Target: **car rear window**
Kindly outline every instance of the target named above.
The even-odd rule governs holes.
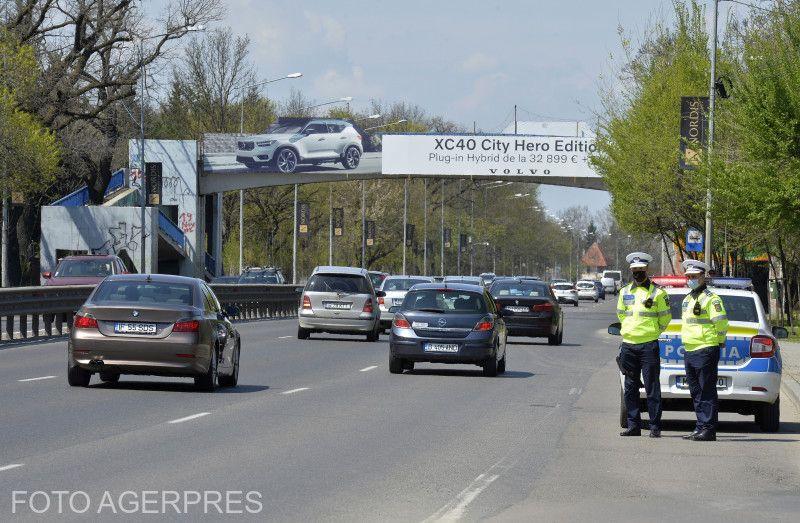
[[[547,286],[542,284],[527,282],[496,282],[490,287],[490,292],[494,297],[509,296],[532,297],[544,297],[549,295],[549,290]]]
[[[59,264],[55,273],[55,277],[104,277],[113,274],[112,260],[105,259],[103,260],[64,260]]]
[[[278,284],[278,279],[275,274],[257,273],[252,273],[250,274],[244,274],[239,278],[239,283],[250,284],[256,284],[260,283],[265,284]]]
[[[411,291],[406,295],[401,309],[406,310],[424,310],[449,314],[480,313],[485,315],[488,311],[483,295],[479,293],[465,291],[438,289],[426,289],[422,290]]]
[[[393,291],[406,291],[414,285],[424,283],[429,283],[429,280],[419,279],[388,279],[383,282],[382,290],[386,292]]]
[[[99,287],[91,301],[96,304],[115,303],[160,304],[185,305],[190,306],[194,304],[192,288],[189,284],[161,282],[124,281],[105,281]]]
[[[316,274],[311,277],[308,282],[305,290],[312,292],[329,292],[359,294],[367,294],[371,293],[370,284],[364,276],[356,275],[322,274]]]
[[[566,283],[558,283],[554,285],[554,289],[561,290],[572,290],[573,288],[574,287],[570,284]]]
[[[719,297],[721,298],[729,321],[737,321],[754,323],[758,323],[759,319],[754,297],[748,296],[740,296],[724,295]],[[682,302],[687,294],[669,294],[671,314],[673,319],[680,320],[682,313]]]
[[[594,288],[594,284],[590,282],[579,282],[577,285],[578,288],[587,289],[592,289]]]

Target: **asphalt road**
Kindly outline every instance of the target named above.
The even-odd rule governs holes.
[[[399,521],[496,519],[501,521],[686,520],[796,520],[800,505],[800,418],[796,404],[783,404],[784,430],[778,434],[761,434],[749,418],[723,414],[718,443],[691,443],[679,438],[693,427],[688,413],[665,413],[664,439],[618,437],[618,388],[613,360],[618,342],[604,333],[614,308],[610,301],[567,308],[565,344],[552,348],[541,340],[511,339],[506,376],[484,379],[478,367],[421,365],[412,373],[389,375],[386,336],[375,344],[349,337],[317,336],[302,343],[295,338],[296,322],[285,320],[239,324],[243,345],[240,387],[211,394],[194,392],[190,380],[126,377],[112,386],[94,381],[88,390],[66,386],[64,340],[0,349],[0,442],[0,519],[142,520],[141,509],[165,511],[160,519],[177,519],[173,505],[125,506],[135,513],[123,515],[120,495],[130,490],[141,502],[144,491],[257,491],[262,511],[237,517],[273,521]],[[13,491],[57,491],[83,491],[91,502],[87,514],[57,513],[53,494],[49,511],[36,515],[26,503],[13,505]],[[222,518],[213,506],[188,506],[190,517]],[[107,503],[97,515],[106,492],[110,494],[116,517]],[[45,498],[40,494],[32,507],[42,510]],[[84,497],[77,497],[76,508],[84,507]]]

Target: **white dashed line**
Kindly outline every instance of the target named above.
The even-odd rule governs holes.
[[[170,424],[175,424],[184,422],[199,418],[206,416],[210,414],[210,412],[203,412],[173,420],[169,421]]]
[[[462,518],[468,505],[483,491],[490,486],[490,484],[500,477],[497,474],[491,475],[485,473],[480,475],[469,485],[462,491],[458,495],[454,500],[443,507],[424,522],[443,522],[456,521]]]
[[[56,378],[56,376],[50,375],[51,376],[46,376],[30,378],[16,380],[19,382],[29,382],[43,380],[49,379]]]
[[[569,391],[569,395],[573,395],[577,393],[578,389],[576,388],[571,388]]]
[[[288,335],[286,336],[281,336],[276,339],[287,339],[292,338],[295,336]]]
[[[0,472],[10,470],[21,467],[24,465],[22,464],[8,464],[10,465],[0,466]]]
[[[307,390],[309,390],[309,388],[307,387],[300,387],[302,388],[298,388],[285,391],[280,394],[286,395]]]
[[[373,366],[369,366],[359,370],[361,371],[359,372],[366,372],[374,369],[378,367],[377,365],[371,365]]]

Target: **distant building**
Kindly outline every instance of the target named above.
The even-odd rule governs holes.
[[[587,268],[587,273],[598,273],[605,269],[608,265],[606,258],[597,242],[594,242],[584,254],[581,260],[582,265]]]

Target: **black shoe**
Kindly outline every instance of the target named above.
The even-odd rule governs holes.
[[[692,433],[682,436],[683,439],[688,440],[693,440],[695,436],[697,436],[700,432],[700,430],[699,429],[695,429]]]
[[[694,441],[716,441],[716,435],[715,430],[711,429],[704,429],[698,433],[698,434],[691,438]]]
[[[641,429],[639,428],[629,428],[624,431],[620,432],[620,436],[626,437],[629,436],[641,436]]]
[[[654,428],[650,430],[649,438],[660,438],[661,436],[661,430],[657,428]]]

